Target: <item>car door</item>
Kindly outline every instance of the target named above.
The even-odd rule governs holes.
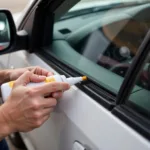
[[[138,83],[133,89],[135,79],[137,75],[143,68],[144,60],[146,60],[146,54],[148,54],[146,47],[137,50],[137,48],[142,42],[149,28],[147,27],[143,32],[144,36],[138,46],[134,44],[134,40],[127,35],[127,42],[125,42],[125,48],[129,47],[134,51],[136,48],[136,55],[132,54],[134,59],[124,63],[120,63],[120,61],[112,60],[111,55],[103,55],[107,50],[112,49],[112,47],[119,36],[116,39],[109,41],[110,36],[107,31],[113,31],[115,25],[119,31],[132,31],[134,25],[142,26],[143,20],[140,23],[132,21],[142,12],[149,8],[148,4],[141,7],[135,8],[136,11],[129,9],[126,11],[132,15],[128,15],[123,13],[116,16],[116,13],[121,12],[121,9],[110,11],[106,10],[102,15],[101,13],[94,18],[87,15],[82,17],[78,17],[74,20],[70,19],[69,22],[55,21],[72,6],[78,1],[58,1],[42,1],[34,5],[23,20],[18,29],[27,31],[29,38],[29,42],[26,48],[29,51],[17,52],[13,53],[15,57],[17,54],[22,53],[22,67],[30,65],[38,65],[52,71],[57,74],[64,74],[68,76],[88,75],[89,80],[87,83],[75,85],[67,92],[65,92],[54,112],[46,123],[39,128],[27,133],[20,133],[28,149],[39,150],[45,150],[49,149],[58,150],[83,149],[96,150],[100,149],[119,150],[131,150],[135,149],[140,150],[147,150],[150,148],[149,137],[149,112],[145,109],[146,113],[140,112],[126,103],[130,92],[131,94],[131,100],[136,101],[138,96],[137,93],[145,89],[143,80],[141,85]],[[125,83],[129,82],[132,76],[132,81],[129,86]],[[136,35],[136,30],[133,30],[132,36]],[[69,31],[74,31],[65,33],[65,37],[62,31]],[[82,28],[77,29],[81,24],[85,26]],[[85,23],[91,21],[93,23],[85,25]],[[146,98],[147,106],[149,106],[149,103]],[[135,65],[138,69],[135,73]],[[123,74],[124,68],[126,68],[125,74]],[[124,51],[124,46],[120,49]],[[141,55],[144,50],[145,55]],[[141,64],[137,63],[140,59]],[[110,64],[111,68],[107,69]],[[89,17],[89,21],[85,19]],[[133,49],[131,45],[135,45]],[[146,94],[138,94],[142,96]],[[115,34],[119,33],[117,30]],[[145,41],[144,44],[148,42],[149,41]],[[147,96],[149,99],[149,92]],[[142,102],[139,103],[143,106]],[[99,20],[102,20],[102,24]],[[101,49],[97,49],[101,46]]]

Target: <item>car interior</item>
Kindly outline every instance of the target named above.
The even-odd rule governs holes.
[[[129,67],[138,51],[139,47],[147,33],[150,26],[149,17],[148,13],[150,10],[150,4],[143,4],[143,5],[121,8],[115,8],[111,10],[107,11],[107,10],[75,17],[68,19],[63,19],[55,23],[54,30],[54,39],[53,48],[56,51],[51,51],[52,54],[62,58],[59,58],[66,63],[74,67],[87,74],[92,78],[101,84],[106,84],[103,86],[107,86],[111,83],[109,88],[115,92],[119,90],[121,84],[127,72]],[[145,89],[150,90],[148,82],[150,82],[148,78],[150,64],[148,63],[141,75],[140,81],[138,83],[139,86]],[[82,62],[82,66],[77,64],[77,60]],[[117,78],[117,84],[112,82]],[[59,47],[64,47],[62,52]],[[109,71],[109,75],[105,72]],[[140,87],[136,87],[138,91]],[[86,67],[86,70],[83,68]]]
[[[45,55],[52,56],[63,64],[69,66],[70,70],[72,68],[79,72],[83,75],[87,75],[93,83],[102,87],[110,91],[114,94],[118,93],[126,75],[129,68],[133,61],[135,56],[138,54],[139,47],[144,39],[149,29],[150,25],[150,16],[148,15],[150,10],[150,4],[149,3],[145,4],[120,8],[116,8],[109,10],[104,10],[99,12],[87,14],[82,15],[65,19],[65,17],[56,22],[54,26],[53,40],[52,47],[44,49]],[[149,75],[150,61],[148,60],[143,70],[140,74],[136,85],[133,89],[131,96],[132,102],[141,105],[141,99],[143,99],[143,107],[146,107],[149,112],[149,107],[150,107],[148,102],[150,93],[150,81]],[[91,84],[90,87],[94,89],[94,85]]]

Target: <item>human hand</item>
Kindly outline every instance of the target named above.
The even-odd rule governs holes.
[[[45,69],[38,66],[34,66],[30,67],[22,68],[11,70],[9,74],[11,75],[9,75],[10,81],[12,81],[18,79],[24,72],[29,71],[30,71],[34,74],[42,76],[46,76],[47,77],[53,75],[53,73],[48,71],[48,70]],[[51,96],[57,99],[58,99],[63,96],[61,95],[64,93],[60,92],[54,92],[56,93],[52,93]]]
[[[18,79],[23,73],[27,71],[31,71],[33,73],[37,75],[45,76],[49,76],[53,75],[53,73],[48,71],[48,70],[45,69],[38,66],[32,66],[34,67],[30,67],[15,69],[10,71],[10,76],[9,74],[10,78],[10,82],[11,81]]]
[[[35,87],[27,87],[26,85],[31,82],[41,82],[45,80],[45,77],[41,77],[34,74],[28,71],[27,71],[20,77],[14,82],[14,85],[11,94],[6,102],[2,105],[0,111],[1,109],[0,114],[3,114],[3,117],[6,123],[9,127],[8,126],[9,131],[8,132],[10,133],[19,131],[20,132],[26,132],[34,129],[39,127],[49,118],[50,114],[53,110],[57,103],[57,99],[50,97],[45,99],[45,95],[55,92],[68,90],[69,89],[69,85],[67,83],[63,83],[53,82],[45,84],[41,86]]]

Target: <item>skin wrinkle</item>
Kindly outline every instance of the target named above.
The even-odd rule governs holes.
[[[26,112],[23,114],[26,119],[28,119],[28,116],[27,118],[26,113],[29,113],[27,112]],[[23,104],[21,109],[29,110],[28,109],[30,108],[24,108],[24,106]],[[23,99],[25,99],[25,101],[28,97],[26,94]],[[21,105],[21,104],[20,103],[20,105]]]
[[[10,122],[9,122],[7,118],[9,117],[5,115],[7,114],[2,110],[1,109],[1,113],[3,117],[5,124],[7,124],[7,126],[3,128],[6,129],[6,132],[10,132],[11,133],[15,131],[14,129],[12,130],[11,128],[11,130],[8,128],[13,127],[14,127],[14,124]],[[5,132],[2,132],[4,135],[1,136],[0,134],[0,141],[4,138],[1,138],[5,136]]]
[[[56,91],[58,89],[62,89],[62,87],[60,83],[58,84],[53,84],[52,87],[52,91]]]
[[[0,71],[0,78],[2,79],[1,83],[12,81],[14,81],[14,83],[11,94],[10,95],[6,102],[0,107],[0,121],[1,125],[0,132],[0,140],[1,140],[5,137],[14,132],[27,132],[41,126],[45,121],[49,119],[51,113],[54,109],[57,104],[57,99],[59,99],[62,95],[61,89],[62,90],[68,90],[70,86],[66,83],[61,83],[57,82],[49,83],[35,87],[30,87],[26,86],[28,83],[33,82],[44,82],[45,78],[49,75],[53,75],[52,74],[46,70],[39,67],[29,67],[27,68],[16,69],[12,70]],[[48,93],[49,97],[45,99],[44,95]],[[34,113],[38,113],[40,115],[38,115]],[[7,74],[7,79],[6,77]]]

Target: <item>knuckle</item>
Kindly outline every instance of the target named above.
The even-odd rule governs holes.
[[[53,91],[57,91],[58,87],[58,83],[51,83],[50,85],[50,89]]]
[[[32,106],[34,110],[38,110],[40,108],[40,104],[36,101],[33,101],[32,104]]]
[[[27,77],[28,76],[32,74],[31,73],[28,69],[25,73]]]
[[[37,69],[41,69],[41,67],[39,66],[34,67]]]
[[[33,89],[27,89],[26,93],[25,93],[28,97],[32,97],[34,94],[35,93]]]

